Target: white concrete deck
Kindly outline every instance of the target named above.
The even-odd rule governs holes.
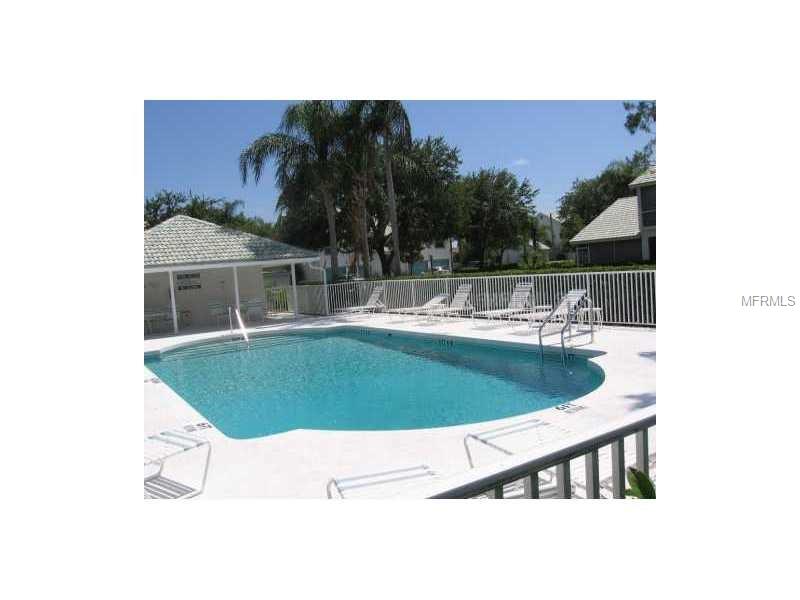
[[[398,431],[335,431],[299,430],[246,440],[230,439],[215,428],[200,430],[213,446],[205,498],[248,497],[297,498],[324,498],[326,484],[330,478],[361,475],[427,464],[443,478],[469,469],[463,445],[464,435],[536,416],[549,422],[546,436],[519,434],[497,441],[514,452],[584,431],[656,404],[656,332],[652,329],[606,327],[595,333],[595,343],[588,343],[588,336],[576,337],[574,352],[585,354],[605,371],[605,380],[596,390],[570,403],[583,408],[572,412],[553,408],[501,420],[449,427]],[[310,318],[249,328],[250,334],[301,329],[355,326],[458,338],[538,346],[538,337],[528,332],[527,326],[467,319],[432,322],[413,317],[389,314]],[[205,418],[144,367],[144,435],[204,422]],[[146,353],[228,335],[228,330],[146,339],[143,346]],[[352,491],[347,497],[384,497],[426,481],[414,480]],[[505,458],[501,453],[477,444],[471,446],[477,467]],[[572,481],[583,482],[583,461],[575,460],[572,466]],[[601,453],[601,480],[609,472],[607,452]],[[634,445],[626,440],[627,465],[634,462]],[[547,345],[560,347],[558,334],[545,337]],[[655,456],[655,430],[651,431],[650,454]]]

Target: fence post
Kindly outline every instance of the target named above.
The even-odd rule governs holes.
[[[625,498],[625,467],[624,444],[624,438],[621,438],[611,443],[612,457],[612,480],[613,498],[618,499]]]

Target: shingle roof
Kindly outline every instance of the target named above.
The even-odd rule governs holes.
[[[656,182],[656,165],[652,165],[641,175],[632,181],[629,185],[629,187],[636,187],[642,185]]]
[[[571,243],[578,243],[595,242],[614,239],[625,239],[634,238],[640,236],[638,205],[637,196],[618,198],[576,235],[571,239]]]
[[[266,238],[235,230],[183,215],[177,215],[144,232],[144,268],[177,265],[256,261],[287,260],[318,257],[316,253],[298,248]]]

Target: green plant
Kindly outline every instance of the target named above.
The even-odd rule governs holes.
[[[656,493],[655,487],[651,479],[643,472],[633,467],[627,468],[627,478],[631,487],[625,490],[625,495],[643,499],[656,499]]]

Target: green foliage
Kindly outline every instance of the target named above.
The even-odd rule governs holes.
[[[640,130],[648,133],[652,133],[652,128],[656,123],[656,100],[650,101],[624,102],[623,105],[627,113],[625,124],[626,129],[632,134]]]
[[[394,178],[397,195],[399,229],[402,234],[400,238],[400,249],[402,261],[411,262],[417,258],[425,245],[451,237],[456,233],[461,217],[458,205],[453,201],[452,187],[458,179],[458,169],[461,162],[458,149],[451,147],[441,137],[433,138],[415,140],[408,148],[394,154]]]
[[[339,149],[340,137],[342,129],[342,115],[340,107],[332,101],[304,101],[289,106],[285,111],[278,131],[260,136],[239,154],[239,166],[242,183],[246,184],[251,175],[257,184],[268,161],[274,161],[276,165],[276,182],[283,193],[294,187],[292,200],[307,199],[312,195],[322,201],[326,218],[328,239],[334,273],[336,277],[338,241],[336,229],[336,209],[334,197],[336,174],[336,154]],[[289,224],[294,236],[297,231],[297,219]],[[292,205],[287,197],[287,207]]]
[[[633,467],[629,467],[627,471],[627,477],[630,487],[625,491],[625,495],[642,499],[656,499],[656,492],[654,484],[646,474],[639,470]]]
[[[656,124],[656,100],[649,101],[629,102],[624,102],[623,105],[627,113],[625,124],[626,129],[632,134],[638,131],[649,133],[654,133],[653,130]],[[640,155],[649,163],[654,161],[656,140],[655,136],[646,144],[642,150],[637,152],[635,156]]]
[[[495,262],[499,264],[504,250],[521,245],[530,233],[531,221],[535,208],[533,202],[538,190],[533,188],[526,178],[520,183],[514,174],[507,170],[483,169],[476,173],[472,173],[460,179],[453,189],[454,201],[461,206],[456,212],[460,217],[460,237],[467,240],[466,246],[471,253],[467,256],[461,256],[461,260],[476,260],[482,269],[491,255],[495,257]]]
[[[612,162],[600,175],[592,178],[575,180],[570,191],[559,199],[559,217],[562,222],[561,236],[566,243],[604,210],[619,198],[634,195],[628,184],[645,171],[649,164],[647,157],[639,152],[632,157],[621,161]]]
[[[178,214],[184,215],[266,237],[275,237],[276,233],[273,224],[265,221],[259,217],[247,217],[239,209],[243,205],[243,201],[208,197],[189,192],[185,193],[162,190],[152,196],[145,199],[144,208],[144,219],[145,229],[152,227]]]

